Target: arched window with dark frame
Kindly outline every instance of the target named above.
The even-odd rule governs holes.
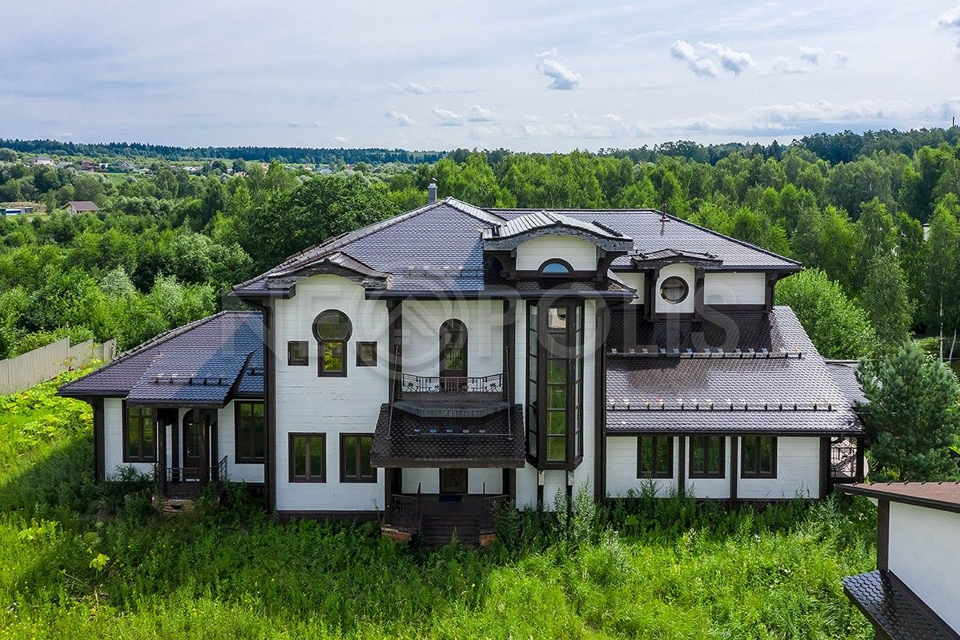
[[[320,313],[316,318],[313,324],[313,331],[319,347],[318,376],[346,376],[347,370],[346,345],[352,334],[352,325],[348,317],[341,311],[334,309],[329,309]]]
[[[545,261],[540,267],[538,271],[539,276],[544,277],[560,277],[573,275],[574,270],[570,264],[564,260],[555,258]]]
[[[449,319],[441,325],[439,333],[439,374],[441,387],[445,390],[466,388],[467,383],[468,359],[468,334],[466,325],[458,319]]]

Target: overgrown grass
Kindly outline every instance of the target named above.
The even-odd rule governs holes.
[[[766,509],[731,511],[679,499],[655,500],[644,494],[615,508],[596,510],[589,501],[578,501],[570,518],[507,510],[497,518],[502,542],[486,552],[451,546],[433,551],[409,549],[379,538],[376,526],[308,522],[277,524],[233,491],[229,510],[203,504],[194,514],[165,519],[150,512],[145,486],[134,481],[103,488],[91,484],[90,412],[83,404],[52,397],[53,385],[0,401],[0,636],[7,638],[170,638],[479,637],[502,638],[872,638],[868,625],[841,593],[840,577],[872,568],[874,514],[869,503],[832,500],[809,507],[798,502]]]

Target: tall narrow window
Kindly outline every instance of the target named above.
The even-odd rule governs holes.
[[[325,435],[314,433],[290,433],[289,438],[289,482],[325,482],[326,472],[326,458]]]
[[[314,321],[313,330],[319,346],[318,371],[318,376],[346,376],[347,370],[346,345],[352,333],[352,326],[348,317],[341,311],[332,309],[321,312]]]
[[[341,482],[376,482],[376,470],[370,462],[373,439],[373,434],[341,434],[340,447],[341,473]]]
[[[263,402],[244,402],[236,401],[235,406],[236,450],[236,463],[263,463],[265,459],[266,423]]]
[[[776,478],[777,438],[767,436],[749,436],[742,438],[742,464],[741,477],[746,478]]]
[[[157,462],[157,447],[156,426],[151,407],[131,405],[127,405],[125,414],[124,427],[124,462]]]
[[[527,454],[535,463],[538,459],[539,407],[538,397],[539,369],[538,356],[539,352],[538,331],[538,307],[534,303],[528,306],[527,321],[527,388],[526,392],[527,406],[526,414],[527,446]]]
[[[439,335],[439,371],[441,387],[458,389],[467,387],[467,342],[468,338],[467,329],[462,321],[455,319],[449,319],[441,325]]]
[[[639,436],[638,441],[638,460],[637,477],[642,479],[647,478],[673,478],[673,437],[659,436]]]
[[[721,436],[692,436],[690,440],[690,467],[689,478],[723,478],[725,474],[725,438]]]

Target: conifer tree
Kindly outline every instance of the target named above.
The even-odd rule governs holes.
[[[908,338],[912,320],[912,305],[909,298],[907,280],[896,255],[877,253],[869,263],[861,299],[861,305],[865,311],[876,333],[880,350],[886,352],[894,349]]]

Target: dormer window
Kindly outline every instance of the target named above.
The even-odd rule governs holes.
[[[678,304],[684,301],[689,293],[689,287],[686,281],[682,278],[678,276],[672,276],[665,279],[661,285],[660,290],[661,297],[667,302],[673,304]]]
[[[557,259],[552,259],[543,263],[539,270],[539,275],[546,277],[556,277],[569,276],[573,274],[573,270],[570,264],[563,260]]]

